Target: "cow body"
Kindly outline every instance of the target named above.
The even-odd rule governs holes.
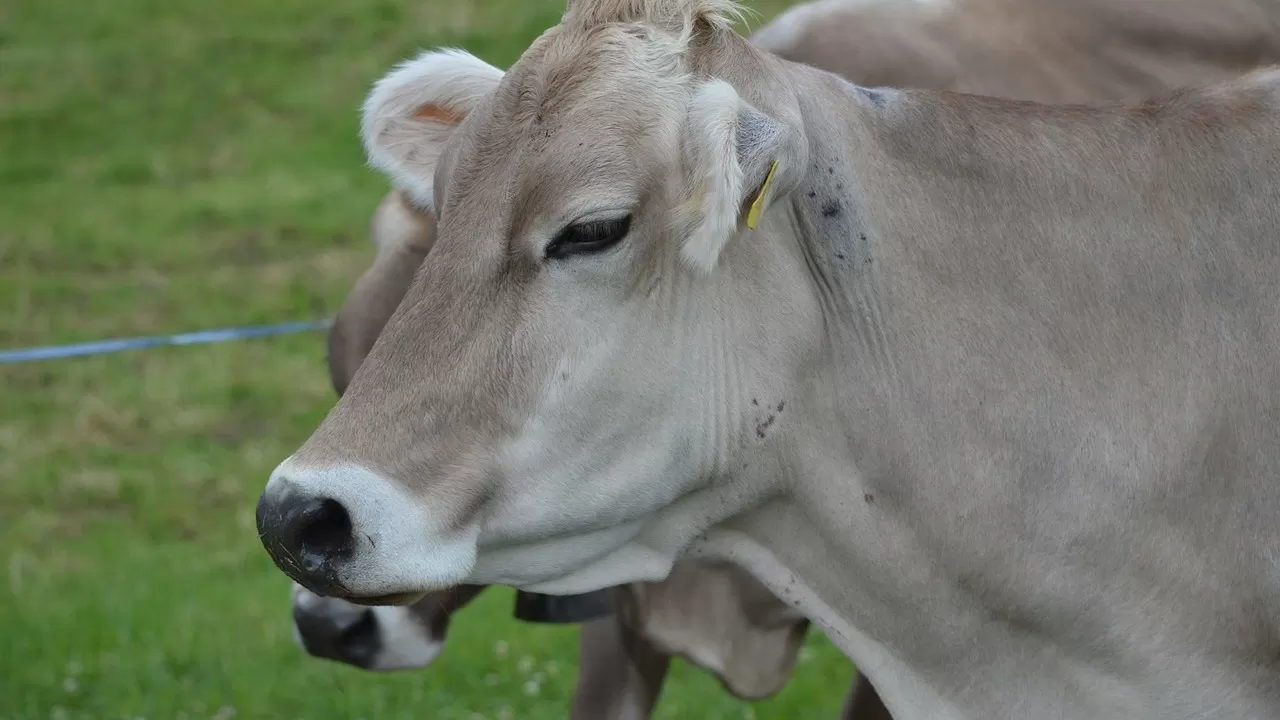
[[[360,603],[402,602],[465,580],[564,594],[667,577],[678,558],[730,560],[823,628],[860,666],[899,720],[1005,717],[1266,718],[1280,715],[1276,645],[1280,408],[1280,183],[1280,74],[1272,72],[1122,107],[1053,106],[936,91],[872,89],[760,52],[727,27],[732,3],[714,0],[579,0],[506,74],[462,53],[429,53],[384,78],[366,103],[365,140],[373,161],[440,213],[440,239],[340,402],[304,446],[275,470],[257,514],[267,550],[298,583]],[[605,100],[620,82],[633,88],[626,101]]]

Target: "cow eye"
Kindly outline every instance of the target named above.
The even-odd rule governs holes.
[[[629,232],[632,216],[628,214],[620,218],[588,221],[569,225],[559,232],[547,246],[545,254],[548,259],[560,259],[574,255],[600,252],[619,243]]]

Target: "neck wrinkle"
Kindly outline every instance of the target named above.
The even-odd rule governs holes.
[[[804,176],[786,200],[787,230],[803,256],[813,292],[822,311],[826,354],[822,362],[843,378],[851,368],[883,392],[895,393],[898,387],[898,364],[891,350],[892,329],[881,281],[886,254],[881,251],[886,238],[872,225],[861,195],[869,162],[861,150],[871,143],[870,123],[884,122],[897,91],[863,88],[823,72],[817,77],[802,77],[801,81],[821,84],[834,91],[813,95],[826,101],[800,101],[801,127],[810,147],[810,160]],[[807,76],[809,68],[797,69]]]

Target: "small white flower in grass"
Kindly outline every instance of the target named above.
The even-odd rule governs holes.
[[[497,716],[498,720],[512,720],[513,717],[513,713],[510,707],[504,706],[500,708]]]
[[[517,667],[518,671],[522,674],[528,674],[533,669],[535,662],[533,658],[529,656],[522,656],[518,662]]]
[[[491,687],[495,686],[499,683],[500,679],[499,675],[495,673],[490,673],[485,676],[484,680],[484,684]]]
[[[531,680],[524,683],[523,690],[526,695],[535,696],[539,694],[540,690],[540,683]]]
[[[799,652],[798,656],[800,661],[803,662],[807,661],[811,659],[813,654],[812,650],[809,648],[802,648]]]
[[[744,709],[743,716],[744,720],[755,720],[756,716],[753,708],[749,707]]]
[[[73,694],[77,692],[79,688],[79,685],[77,681],[74,677],[68,677],[63,680],[62,686],[65,692],[69,694]]]
[[[51,720],[65,720],[69,717],[67,712],[64,708],[57,706],[51,708],[50,715]]]
[[[212,720],[230,720],[236,716],[236,711],[234,707],[228,706],[221,706],[212,717]]]
[[[545,665],[545,669],[547,673],[550,677],[554,677],[558,676],[559,672],[558,664],[554,661],[550,661]]]
[[[494,649],[496,657],[501,658],[505,657],[507,655],[509,647],[507,642],[503,640],[500,640],[495,643],[495,647]]]

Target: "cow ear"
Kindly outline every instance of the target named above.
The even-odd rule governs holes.
[[[444,49],[426,52],[398,65],[375,83],[362,108],[361,135],[369,163],[386,174],[424,208],[435,210],[434,175],[445,142],[466,116],[496,88],[503,76],[503,71],[462,50]]]
[[[342,396],[363,361],[407,292],[417,270],[434,244],[438,232],[433,214],[407,203],[400,190],[392,190],[375,211],[370,227],[371,239],[377,250],[372,264],[357,280],[335,317],[328,334],[327,362],[332,385],[338,396]]]
[[[687,200],[678,216],[688,235],[681,250],[683,261],[702,272],[711,272],[727,242],[743,228],[754,229],[762,213],[776,194],[777,187],[773,182],[784,143],[784,126],[744,101],[731,85],[721,80],[711,80],[702,85],[692,98],[682,138],[688,181]]]

